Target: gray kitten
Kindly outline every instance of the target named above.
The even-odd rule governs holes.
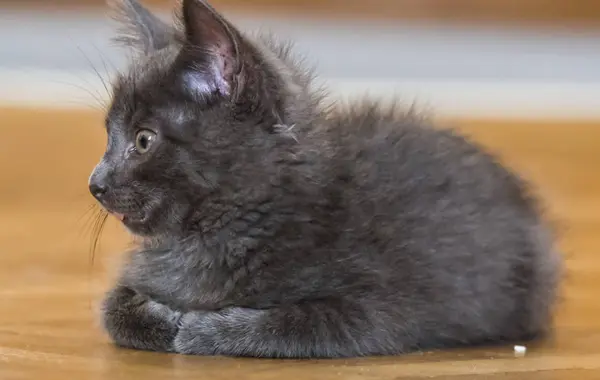
[[[116,5],[127,32],[118,38],[138,53],[128,72],[117,79],[106,123],[108,142],[105,154],[91,176],[90,191],[107,210],[117,216],[142,243],[129,255],[118,282],[103,302],[103,325],[119,347],[190,354],[288,358],[341,357],[400,354],[416,350],[521,341],[534,338],[549,331],[560,267],[560,259],[525,183],[480,149],[451,131],[435,129],[412,113],[365,102],[336,110],[325,105],[320,92],[311,88],[311,74],[296,64],[288,46],[262,37],[252,39],[239,31],[203,0],[182,0],[178,26],[169,27],[133,0],[123,0]]]

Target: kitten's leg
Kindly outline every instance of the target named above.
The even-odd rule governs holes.
[[[143,297],[129,288],[122,286],[118,286],[109,292],[103,304],[102,313],[104,326],[113,341],[119,346],[144,350],[168,352],[172,350],[172,344],[178,330],[178,323],[181,317],[181,313],[175,312],[163,305]]]
[[[333,301],[317,301],[274,309],[260,310],[233,307],[216,312],[192,312],[184,314],[180,324],[181,328],[174,342],[174,348],[176,352],[187,354],[291,358],[330,357],[346,357],[397,353],[403,351],[407,341],[392,332],[394,324],[380,312],[357,304]]]

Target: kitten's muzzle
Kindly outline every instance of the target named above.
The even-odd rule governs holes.
[[[88,184],[90,193],[102,204],[106,201],[106,196],[109,190],[109,168],[104,159],[94,168],[91,174],[89,180]]]
[[[96,200],[106,208],[105,204],[107,191],[108,191],[108,186],[96,183],[90,183],[89,188],[90,192],[96,199]],[[107,209],[109,212],[122,221],[124,220],[124,214],[110,211]]]
[[[106,185],[95,183],[90,183],[89,186],[90,193],[100,202],[102,203],[102,201],[107,192],[108,188]]]

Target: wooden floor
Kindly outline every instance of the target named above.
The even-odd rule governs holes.
[[[86,212],[93,203],[86,190],[88,174],[102,153],[105,140],[100,113],[79,111],[65,112],[24,109],[0,109],[1,130],[0,155],[0,380],[30,379],[129,379],[262,379],[366,379],[559,379],[576,378],[581,380],[600,379],[600,238],[595,236],[600,230],[600,123],[522,123],[461,121],[458,126],[494,151],[536,183],[549,208],[549,213],[562,232],[561,244],[564,250],[568,271],[564,284],[564,299],[557,313],[557,333],[555,339],[530,346],[524,358],[515,358],[511,347],[415,354],[403,357],[332,361],[266,361],[176,356],[123,350],[113,347],[98,327],[96,306],[118,262],[120,250],[127,245],[127,237],[115,221],[109,221],[93,262],[90,253],[91,232],[94,228],[92,213]]]

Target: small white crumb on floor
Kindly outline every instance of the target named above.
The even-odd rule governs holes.
[[[517,345],[515,345],[514,348],[514,355],[517,357],[521,357],[525,356],[527,349],[525,346]]]

